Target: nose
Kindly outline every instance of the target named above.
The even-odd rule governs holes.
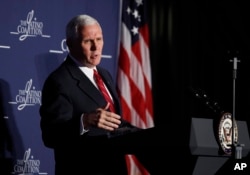
[[[92,52],[94,49],[95,51],[97,47],[97,43],[94,39],[91,43],[91,48]]]

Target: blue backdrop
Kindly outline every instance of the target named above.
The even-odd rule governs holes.
[[[105,40],[102,61],[101,65],[109,69],[115,80],[117,65],[117,58],[119,42],[120,12],[120,0],[53,0],[49,1],[29,0],[5,0],[1,2],[0,11],[0,19],[1,23],[0,34],[0,57],[1,61],[0,68],[0,89],[1,125],[0,156],[1,160],[10,160],[9,168],[12,174],[54,174],[54,169],[53,152],[44,146],[41,137],[41,133],[39,124],[40,120],[39,110],[41,103],[41,91],[44,81],[49,73],[59,65],[63,61],[67,54],[67,48],[65,42],[65,25],[72,17],[79,14],[86,13],[98,19],[102,26]]]

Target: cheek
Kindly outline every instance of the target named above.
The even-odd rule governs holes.
[[[100,45],[101,50],[102,49],[104,45],[104,42],[101,42]]]
[[[90,51],[90,47],[89,47],[85,45],[81,45],[81,49],[84,53],[88,53]]]

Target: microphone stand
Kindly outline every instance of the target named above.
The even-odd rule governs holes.
[[[235,117],[235,93],[236,81],[237,67],[237,63],[241,61],[236,58],[238,57],[234,57],[232,61],[231,59],[230,62],[233,62],[233,104],[232,121],[232,146],[231,144],[232,148],[232,155],[234,155],[235,159],[241,159],[242,157],[242,147],[245,145],[243,144],[239,144],[238,141],[235,141],[235,126],[236,128],[235,120],[236,122]]]

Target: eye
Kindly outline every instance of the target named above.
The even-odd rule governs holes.
[[[91,43],[91,40],[87,39],[88,40],[83,40],[82,43],[86,44]]]
[[[103,40],[103,38],[102,37],[98,37],[96,40],[97,42],[98,40],[98,42]]]

